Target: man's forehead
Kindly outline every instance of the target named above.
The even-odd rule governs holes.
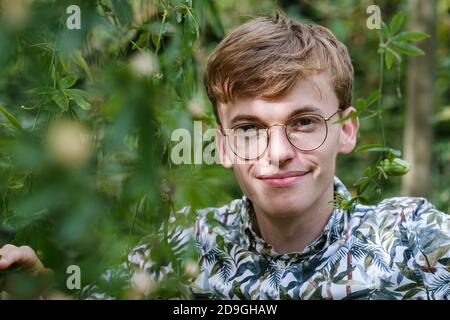
[[[283,121],[288,118],[292,113],[305,112],[313,112],[325,115],[334,110],[339,106],[338,99],[330,83],[329,76],[323,73],[299,80],[294,88],[284,97],[273,99],[267,99],[259,97],[253,98],[241,98],[227,104],[219,103],[218,110],[221,121],[223,125],[227,126],[231,125],[231,121],[242,116],[254,116],[266,122],[277,121]]]

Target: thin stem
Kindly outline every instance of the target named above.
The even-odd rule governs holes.
[[[155,52],[155,56],[158,56],[159,48],[160,50],[162,34],[168,12],[166,8],[164,6],[164,11],[161,25],[158,38]]]
[[[378,100],[378,107],[377,105],[378,112],[378,116],[380,124],[381,134],[381,138],[383,147],[385,147],[386,146],[384,129],[384,125],[382,113],[382,100],[383,94],[382,96],[383,80],[383,68],[384,70],[383,63],[384,53],[380,55],[380,60],[379,89],[380,97]]]
[[[146,196],[141,196],[136,206],[135,213],[129,233],[130,235],[132,234],[134,229],[135,223],[136,222],[139,211],[140,206],[145,197]]]
[[[367,176],[368,180],[367,180],[368,182],[359,190],[358,191],[360,192],[357,192],[357,197],[363,196],[362,195],[371,183],[372,181],[373,183],[373,179],[377,174],[378,173],[376,170],[372,172]],[[376,164],[375,167],[377,166],[380,160],[381,159],[378,159]]]
[[[32,127],[31,131],[34,131],[40,116],[41,110],[41,106],[39,106],[38,112],[35,118],[35,120]]]

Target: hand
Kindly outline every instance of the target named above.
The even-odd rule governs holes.
[[[2,289],[7,292],[10,298],[17,299],[23,299],[42,298],[42,296],[50,284],[53,277],[53,270],[45,268],[33,249],[27,246],[16,247],[10,244],[5,244],[0,250],[0,293]]]

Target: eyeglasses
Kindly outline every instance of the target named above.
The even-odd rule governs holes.
[[[291,119],[285,124],[273,124],[268,127],[264,127],[258,124],[252,123],[247,123],[239,124],[229,129],[226,129],[227,133],[223,133],[233,153],[240,158],[246,160],[255,160],[262,156],[268,147],[270,138],[270,129],[275,126],[280,126],[284,127],[285,135],[292,146],[301,151],[312,151],[317,149],[322,146],[326,139],[328,134],[328,127],[327,122],[342,109],[340,107],[336,112],[326,118],[318,114],[302,114]]]

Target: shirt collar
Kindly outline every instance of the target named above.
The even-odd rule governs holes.
[[[253,208],[251,201],[244,195],[242,199],[242,205],[240,209],[240,215],[243,223],[241,231],[244,237],[248,237],[248,242],[249,246],[264,256],[284,260],[301,260],[312,256],[325,249],[337,240],[344,238],[348,219],[348,213],[338,207],[334,209],[330,217],[321,234],[309,245],[303,251],[284,254],[279,254],[260,236],[255,232]],[[338,193],[345,200],[351,199],[351,194],[339,178],[334,177],[334,188],[335,200]]]

